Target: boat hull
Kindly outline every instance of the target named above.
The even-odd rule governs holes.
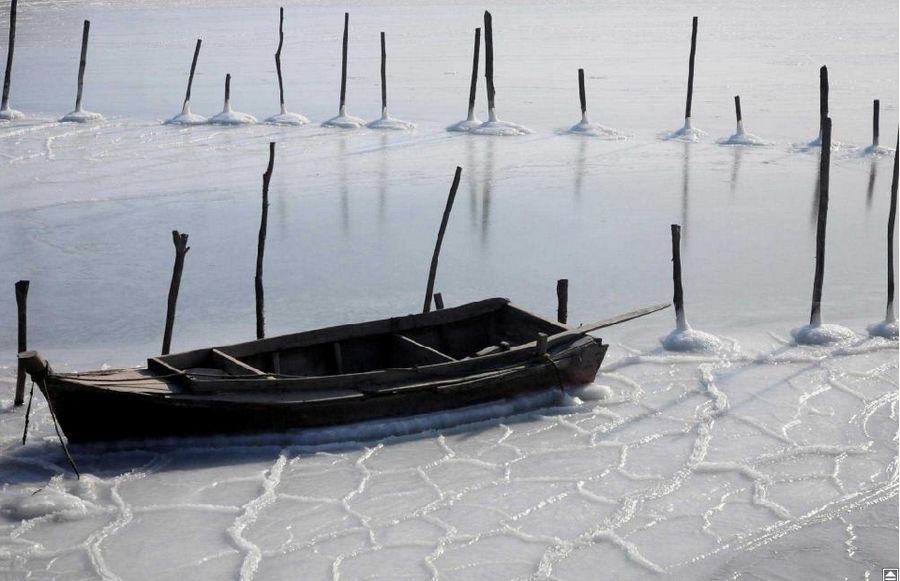
[[[192,394],[175,388],[170,392],[154,392],[143,390],[113,389],[102,381],[91,383],[86,378],[51,374],[39,383],[68,439],[73,442],[110,441],[155,438],[265,433],[345,424],[381,418],[389,418],[454,409],[592,381],[606,352],[608,346],[588,336],[583,336],[556,352],[534,357],[525,363],[503,366],[481,373],[456,377],[432,378],[396,389],[357,394],[353,396],[316,399],[304,398],[302,393],[260,390],[252,393],[226,394]]]

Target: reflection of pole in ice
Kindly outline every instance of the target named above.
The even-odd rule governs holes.
[[[867,192],[866,206],[867,210],[871,208],[872,203],[877,171],[877,159],[873,158],[871,161]]]
[[[582,192],[583,180],[586,169],[586,154],[587,140],[582,138],[579,143],[578,156],[576,161],[575,184],[575,197],[577,201],[580,201]]]
[[[348,198],[349,194],[348,187],[348,170],[346,160],[346,154],[347,136],[345,135],[340,138],[339,165],[338,171],[339,175],[339,186],[341,198],[342,223],[345,233],[349,230],[349,203]]]
[[[477,227],[477,182],[475,178],[476,171],[469,171],[467,178],[469,186],[470,216],[470,222],[473,229]],[[477,165],[474,159],[474,140],[470,138],[466,138],[466,145],[467,167],[474,169]]]
[[[380,138],[381,150],[381,154],[379,178],[379,215],[380,225],[384,225],[385,210],[387,190],[388,174],[388,167],[387,136],[383,133]]]
[[[486,246],[490,217],[490,207],[494,167],[494,138],[488,139],[484,177],[482,203],[482,247]]]
[[[730,184],[730,189],[732,196],[735,191],[740,168],[743,149],[742,147],[733,147],[733,165]]]
[[[682,219],[681,223],[685,233],[681,236],[686,246],[687,241],[688,223],[689,195],[690,144],[686,141],[684,144],[683,169],[683,186],[682,209]]]

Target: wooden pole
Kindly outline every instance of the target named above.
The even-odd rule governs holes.
[[[681,257],[680,252],[681,230],[681,226],[673,223],[671,226],[672,250],[673,274],[673,283],[674,287],[673,300],[676,316],[676,330],[683,330],[687,329],[686,317],[684,311],[683,292],[681,270]]]
[[[258,249],[255,280],[256,302],[256,328],[257,340],[265,337],[263,277],[263,260],[267,227],[268,203],[268,193],[269,185],[274,166],[275,142],[269,142],[269,159],[267,168],[263,175],[262,200],[262,210],[258,241]]]
[[[18,322],[18,354],[27,350],[27,296],[30,284],[29,280],[21,280],[15,283],[15,294],[17,306]],[[20,406],[24,403],[24,398],[26,375],[26,369],[20,360],[17,371],[17,379],[14,403],[15,406]]]
[[[183,105],[183,113],[187,113],[191,98],[191,89],[202,42],[202,39],[197,39],[193,56],[185,97]]]
[[[230,102],[230,85],[231,77],[230,73],[227,72],[225,82],[225,99],[226,107]]]
[[[579,67],[578,72],[579,93],[581,108],[582,116],[586,115],[586,98],[584,80],[584,70]]]
[[[687,93],[685,113],[685,118],[686,120],[691,118],[694,73],[695,65],[696,44],[698,25],[698,17],[694,16],[692,20],[692,26],[691,47],[689,61],[689,72]]]
[[[168,296],[167,313],[161,354],[166,355],[170,353],[171,341],[175,317],[177,299],[183,270],[185,256],[190,249],[187,245],[188,241],[188,234],[180,234],[176,229],[171,232],[175,249],[175,262]]]
[[[444,211],[430,267],[425,299],[423,308],[423,312],[426,313],[430,311],[436,273],[440,250],[454,200],[456,195],[460,180],[462,168],[457,166],[456,170]]]
[[[484,11],[484,18],[485,40],[485,72],[487,91],[489,113],[493,115],[495,107],[494,105],[495,91],[493,79],[493,51],[492,28],[492,16],[488,11]]]
[[[340,114],[343,114],[345,110],[346,82],[347,78],[347,66],[348,44],[349,13],[345,13],[344,29],[343,34],[342,61],[342,70],[339,108]]]
[[[476,28],[475,30],[473,56],[473,60],[470,87],[468,111],[468,119],[470,120],[474,119],[474,111],[476,95],[478,69],[479,63],[481,28]]]
[[[17,0],[11,0],[7,60],[6,64],[2,96],[2,102],[0,102],[0,110],[8,109],[9,94],[14,51],[16,27],[17,7]]]
[[[435,293],[434,296],[434,301],[436,310],[441,310],[444,308],[444,304],[441,293]]]
[[[383,115],[386,115],[387,109],[387,99],[386,76],[386,55],[385,34],[382,30],[380,34],[381,46],[381,83],[382,105],[382,111]]]
[[[279,86],[279,93],[281,110],[284,112],[285,101],[284,97],[283,80],[281,66],[281,53],[283,45],[284,35],[283,29],[284,13],[284,8],[280,6],[279,35],[279,41],[275,57],[277,75]]]
[[[887,287],[888,294],[886,314],[886,320],[891,322],[896,320],[896,313],[894,309],[894,296],[895,292],[894,273],[894,246],[893,242],[895,229],[897,207],[898,185],[898,151],[900,151],[900,133],[898,133],[898,138],[895,149],[889,214],[888,223],[888,239],[887,237],[888,249],[887,257],[888,263],[888,283]]]
[[[820,140],[823,145],[825,143],[823,137],[825,123],[828,116],[828,105],[829,87],[827,67],[823,65],[820,69]]]
[[[878,147],[879,143],[879,128],[880,106],[880,101],[876,98],[873,103],[873,134],[872,149]]]
[[[829,190],[830,160],[832,126],[831,118],[826,118],[823,129],[819,186],[819,198],[816,245],[816,263],[810,321],[810,325],[816,327],[822,325],[821,308],[821,302],[824,271],[826,228]]]
[[[86,65],[86,60],[90,26],[90,21],[84,19],[83,30],[82,45],[81,50],[78,79],[76,102],[75,111],[81,111],[82,109],[83,82]]]
[[[742,113],[741,109],[740,96],[736,95],[734,98],[736,117],[736,121],[738,124],[742,124]]]
[[[565,324],[567,323],[568,284],[568,279],[559,279],[557,282],[557,295],[558,303],[557,316],[558,322]]]

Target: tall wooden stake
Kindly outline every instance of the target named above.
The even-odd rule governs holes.
[[[2,102],[0,102],[0,110],[7,110],[9,107],[9,95],[15,40],[17,9],[17,0],[11,0],[7,60],[6,64],[3,88],[2,97]]]
[[[686,121],[691,118],[691,113],[694,75],[697,33],[698,27],[698,17],[694,16],[692,20],[692,26],[691,47],[689,61],[689,72],[686,103],[685,114]]]
[[[824,272],[825,246],[829,188],[830,161],[832,126],[831,119],[826,117],[823,129],[821,153],[819,188],[819,199],[816,244],[816,263],[810,321],[811,326],[817,327],[822,324],[821,309],[821,301]]]
[[[580,98],[581,110],[583,117],[586,115],[586,98],[584,80],[584,71],[581,67],[578,70],[579,96]]]
[[[342,56],[342,70],[339,111],[342,116],[345,111],[345,101],[346,91],[347,69],[348,41],[349,13],[345,13],[345,18],[343,35]]]
[[[435,278],[437,269],[440,250],[450,214],[460,181],[462,168],[457,166],[443,215],[430,267],[425,299],[423,308],[423,312],[426,313],[430,311],[431,307]]]
[[[382,105],[382,114],[385,115],[387,111],[387,99],[386,76],[386,55],[385,34],[382,30],[380,34],[381,46],[381,83]]]
[[[887,290],[888,294],[886,314],[886,321],[892,322],[897,320],[894,304],[895,285],[894,280],[894,246],[893,242],[895,229],[897,207],[898,185],[898,151],[900,151],[900,133],[898,133],[898,138],[895,149],[892,183],[891,188],[891,197],[888,222],[888,235],[887,239],[888,249],[887,257],[888,263],[888,279]]]
[[[734,97],[736,120],[736,134],[743,134],[744,132],[742,121],[742,113],[740,100],[740,96],[736,95]]]
[[[231,77],[230,73],[227,72],[225,82],[225,99],[226,107],[230,102],[230,85]]]
[[[30,282],[27,280],[21,280],[15,283],[15,294],[17,306],[18,322],[18,354],[27,350],[27,298]],[[15,406],[21,406],[24,401],[24,396],[26,376],[26,371],[24,365],[19,361],[17,372],[17,379],[14,403]]]
[[[86,66],[86,62],[90,25],[90,21],[85,20],[83,26],[83,33],[79,69],[76,102],[75,111],[82,111],[82,104],[83,86],[84,74]]]
[[[558,322],[565,324],[567,323],[568,284],[568,279],[559,279],[557,282],[557,293],[558,303],[557,316]]]
[[[687,329],[686,317],[684,311],[683,292],[681,272],[681,257],[680,252],[681,230],[681,226],[673,223],[671,226],[672,250],[673,274],[674,293],[673,300],[676,316],[676,329],[680,331]]]
[[[279,35],[279,41],[275,57],[277,76],[279,85],[280,107],[283,114],[285,111],[285,104],[282,73],[281,66],[281,53],[283,45],[284,35],[283,29],[284,15],[284,8],[280,6]]]
[[[880,106],[880,101],[876,98],[873,103],[873,134],[872,149],[878,147],[879,143],[879,128]]]
[[[189,77],[184,101],[182,113],[187,114],[189,111],[191,96],[191,88],[201,47],[202,41],[201,39],[197,39],[190,69]]]
[[[494,101],[495,95],[495,91],[493,79],[493,52],[492,29],[492,15],[486,10],[484,16],[485,40],[485,72],[487,91],[489,114],[493,122],[495,107]]]
[[[163,342],[161,354],[166,356],[170,351],[177,301],[183,269],[185,256],[190,249],[187,245],[188,241],[188,234],[180,234],[177,230],[173,230],[172,235],[176,256],[168,297],[167,312]]]
[[[269,142],[269,159],[267,168],[263,176],[261,222],[259,232],[255,282],[256,300],[256,326],[257,340],[265,337],[263,278],[263,260],[267,227],[268,203],[268,193],[269,185],[274,166],[275,142]]]
[[[478,69],[479,63],[481,28],[476,28],[475,30],[473,56],[473,61],[470,85],[468,112],[467,120],[474,120],[474,111],[476,95]]]
[[[823,136],[825,123],[828,116],[828,110],[829,86],[827,66],[823,65],[820,69],[820,141],[823,145],[825,142]]]

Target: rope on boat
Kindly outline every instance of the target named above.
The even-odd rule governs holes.
[[[60,430],[58,422],[51,400],[46,382],[44,382],[42,386],[46,395],[46,399],[54,425],[56,433],[62,445],[65,454],[78,480],[80,480],[80,473],[73,458],[70,453],[66,442]]]
[[[551,363],[555,371],[556,376],[559,388],[561,392],[564,392],[564,389],[561,374],[559,368],[557,364],[548,353],[544,353],[544,358]]]
[[[22,441],[23,447],[26,443],[27,435],[30,419],[30,416],[34,394],[34,380],[32,379],[30,391],[29,401],[26,409],[24,430],[23,431]]]

